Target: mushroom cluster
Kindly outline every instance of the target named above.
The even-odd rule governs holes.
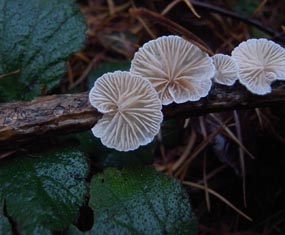
[[[232,51],[232,55],[217,54],[211,57],[193,44],[178,36],[169,35],[161,37],[146,43],[136,52],[131,63],[130,72],[117,71],[113,73],[106,73],[95,81],[94,86],[90,91],[89,96],[90,104],[104,115],[92,129],[93,134],[100,139],[105,146],[121,151],[129,151],[151,142],[158,133],[163,119],[162,106],[174,103],[183,103],[189,101],[196,101],[208,95],[213,82],[228,86],[232,86],[237,80],[254,94],[263,95],[271,91],[271,83],[276,80],[285,80],[285,49],[272,41],[265,39],[250,39],[240,44]]]

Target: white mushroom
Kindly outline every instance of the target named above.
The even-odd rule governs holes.
[[[95,107],[98,111],[103,113],[103,116],[91,130],[96,137],[101,138],[101,142],[106,146],[121,151],[128,151],[136,149],[141,145],[145,145],[152,141],[154,137],[159,131],[163,116],[161,111],[162,105],[157,93],[149,81],[128,72],[117,71],[113,73],[107,73],[96,80],[94,85],[89,94],[89,98],[91,105]]]
[[[263,95],[271,92],[271,83],[275,80],[285,80],[285,49],[280,46],[272,41],[265,39],[250,39],[240,44],[232,52],[232,56],[234,60],[235,60],[239,67],[240,81],[251,92],[256,94]]]
[[[214,78],[213,78],[215,82],[223,85],[232,86],[239,77],[238,71],[238,67],[234,60],[230,56],[222,54],[217,54],[213,56],[212,55],[213,62],[215,66],[216,70],[215,73]]]
[[[151,81],[158,94],[164,106],[173,102],[180,103],[188,101],[196,101],[208,94],[212,84],[211,79],[214,75],[215,69],[212,60],[205,52],[201,51],[198,47],[178,36],[174,36],[163,36],[157,39],[145,43],[135,54],[131,64],[131,73],[141,76]]]

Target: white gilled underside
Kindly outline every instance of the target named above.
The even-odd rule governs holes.
[[[103,116],[91,130],[96,137],[101,138],[102,143],[106,146],[121,151],[128,151],[133,150],[152,141],[154,137],[159,131],[163,116],[161,110],[162,106],[157,94],[150,82],[140,77],[133,75],[127,72],[118,71],[113,73],[108,73],[99,78],[95,83],[89,94],[89,98],[92,105],[105,115]]]
[[[238,65],[239,69],[240,83],[244,85],[250,91],[255,94],[262,95],[266,94],[271,92],[271,83],[276,80],[285,80],[285,49],[280,46],[272,41],[265,39],[250,39],[244,42],[243,42],[232,51],[232,56]]]
[[[189,101],[196,101],[208,94],[212,84],[211,78],[214,76],[215,70],[213,63],[210,57],[196,46],[180,37],[176,36],[164,36],[148,42],[136,52],[132,61],[130,72],[143,77],[147,79],[151,82],[158,93],[163,105],[167,105],[173,102],[178,103],[183,103]]]
[[[92,129],[93,134],[100,139],[105,146],[121,151],[129,151],[137,149],[139,146],[149,144],[158,133],[163,117],[161,110],[163,105],[167,105],[171,103],[182,103],[190,101],[196,101],[208,95],[213,82],[228,86],[234,85],[236,79],[254,94],[263,95],[271,92],[271,83],[276,80],[285,80],[285,49],[272,41],[265,39],[250,39],[242,43],[232,51],[232,56],[217,54],[211,57],[193,44],[177,36],[164,36],[148,42],[136,52],[132,61],[130,72],[119,71],[112,73],[107,73],[97,79],[89,94],[90,102],[103,116]]]
[[[222,54],[217,54],[212,57],[215,68],[216,69],[215,74],[213,78],[214,82],[224,85],[231,86],[235,83],[235,81],[239,79],[239,69],[235,61],[230,56]]]

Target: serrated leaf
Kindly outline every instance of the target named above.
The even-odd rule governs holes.
[[[65,61],[70,54],[79,50],[85,38],[85,31],[86,29],[83,17],[78,8],[73,0],[32,0],[28,1],[24,0],[0,0],[0,77],[0,101],[20,99],[30,99],[40,94],[41,90],[49,90],[58,84],[60,77],[65,71]]]
[[[0,170],[0,192],[2,192],[2,197],[5,202],[7,213],[17,225],[17,228],[21,235],[34,235],[43,234],[48,235],[55,231],[60,231],[68,228],[76,215],[79,207],[83,202],[87,190],[87,186],[85,180],[88,170],[88,166],[84,155],[79,151],[71,147],[37,154],[30,156],[20,156],[16,158],[1,161]]]
[[[171,234],[192,235],[197,234],[197,227],[196,220],[192,213],[190,204],[186,193],[177,180],[171,179],[160,173],[150,168],[140,168],[138,169],[128,169],[120,171],[113,169],[107,169],[104,173],[94,177],[91,182],[91,196],[89,204],[94,210],[94,225],[90,233],[91,235],[118,234],[122,234],[126,235],[135,234],[146,235],[150,234],[154,235]]]

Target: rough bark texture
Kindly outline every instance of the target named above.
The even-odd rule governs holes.
[[[78,94],[71,94],[55,95],[40,97],[28,102],[16,102],[0,104],[0,147],[10,143],[14,144],[29,140],[35,137],[50,134],[76,132],[89,129],[103,116],[95,110],[89,103],[87,93],[82,93]],[[271,105],[285,103],[285,83],[279,82],[275,82],[272,93],[264,96],[258,96],[250,93],[245,88],[238,84],[232,87],[216,85],[212,88],[210,95],[196,102],[190,102],[182,104],[174,104],[164,107],[163,112],[166,119],[178,117],[187,117],[201,115],[209,113],[236,109],[258,107]]]
[[[89,103],[87,93],[82,93],[78,94],[52,95],[37,98],[29,102],[16,102],[1,104],[0,107],[0,146],[15,141],[19,142],[28,140],[33,137],[47,134],[64,133],[74,132],[89,129],[94,125],[101,116]]]

